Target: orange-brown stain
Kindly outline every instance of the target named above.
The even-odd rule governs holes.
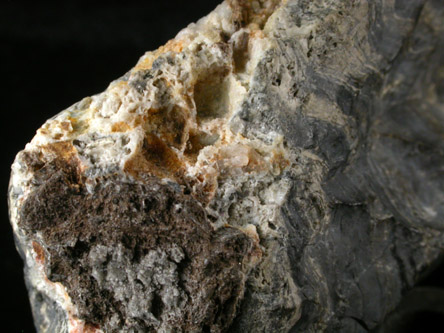
[[[269,0],[255,1],[257,6],[253,6],[253,0],[227,0],[228,4],[232,8],[233,12],[233,18],[234,22],[238,23],[241,27],[252,26],[258,29],[262,29],[270,15],[273,13],[281,2],[281,0]]]
[[[71,325],[72,329],[71,328],[70,333],[95,333],[99,331],[101,326],[88,323],[85,323],[77,318],[71,315],[69,315],[69,321]]]
[[[286,158],[282,152],[273,152],[273,159],[272,161],[273,167],[277,169],[281,172],[290,166],[290,161]]]
[[[184,166],[182,162],[177,155],[167,144],[154,134],[148,134],[139,152],[131,159],[126,162],[124,167],[124,171],[129,173],[136,177],[139,177],[143,175],[152,175],[160,178],[164,178],[166,177],[175,179],[180,174]]]
[[[113,123],[111,129],[112,132],[125,132],[130,130],[132,128],[125,122],[121,121],[119,122]]]
[[[137,64],[134,68],[135,71],[142,70],[146,70],[151,69],[153,63],[158,57],[167,52],[171,52],[178,53],[182,52],[182,51],[184,47],[183,42],[184,41],[180,40],[173,39],[169,41],[164,45],[160,47],[142,61]]]
[[[74,177],[80,182],[82,178],[82,165],[77,152],[71,141],[61,141],[48,144],[44,146],[40,147],[43,154],[44,155],[52,156],[51,160],[59,169],[63,169],[69,174]]]
[[[43,248],[38,242],[34,241],[32,241],[32,247],[36,255],[35,258],[36,262],[42,265],[46,264],[45,263],[45,253]]]
[[[171,109],[164,108],[156,110],[156,112],[149,111],[149,116],[145,123],[145,127],[146,132],[155,133],[169,146],[179,149],[183,148],[185,144],[186,130],[187,120],[189,116],[186,110],[176,105]]]

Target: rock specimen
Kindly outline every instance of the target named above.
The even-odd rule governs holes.
[[[211,14],[186,28],[159,50],[146,53],[131,71],[110,84],[106,92],[84,99],[46,122],[13,163],[9,194],[10,218],[25,265],[25,274],[38,332],[363,332],[375,327],[399,303],[402,293],[414,284],[443,254],[444,204],[444,7],[442,1],[233,0],[222,3]]]

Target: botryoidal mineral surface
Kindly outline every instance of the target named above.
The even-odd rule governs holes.
[[[233,0],[223,2],[212,13],[181,31],[176,38],[154,52],[147,52],[127,74],[111,83],[104,93],[85,98],[47,121],[23,151],[19,152],[13,165],[9,193],[10,217],[18,248],[25,263],[25,276],[38,332],[364,332],[377,326],[398,304],[404,291],[413,286],[442,257],[444,234],[444,6],[443,1]]]

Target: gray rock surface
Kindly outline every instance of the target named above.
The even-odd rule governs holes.
[[[111,84],[106,91],[79,102],[46,122],[13,163],[9,195],[11,221],[22,257],[36,325],[39,332],[224,332],[364,332],[375,328],[400,301],[403,294],[443,257],[444,223],[444,4],[439,0],[385,1],[265,1],[233,0],[222,3],[213,13],[180,32],[178,36],[159,50],[145,54],[131,71]]]

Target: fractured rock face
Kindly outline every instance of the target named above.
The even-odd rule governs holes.
[[[444,127],[444,25],[444,6],[438,1],[387,2],[236,0],[223,2],[211,14],[186,28],[159,50],[144,54],[135,67],[100,94],[86,98],[47,121],[13,163],[9,194],[10,215],[20,252],[25,262],[25,273],[37,329],[42,332],[171,332],[232,332],[365,331],[376,326],[398,303],[403,291],[412,286],[442,254],[444,205],[443,149]]]

